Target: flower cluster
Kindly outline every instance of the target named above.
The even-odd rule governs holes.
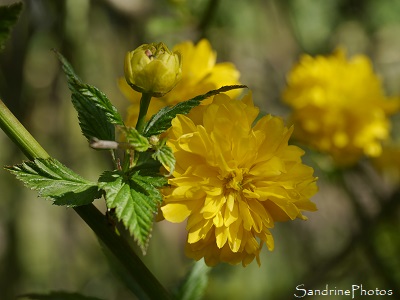
[[[176,161],[175,165],[163,164],[172,175],[167,186],[162,189],[163,201],[161,212],[166,220],[177,223],[187,221],[187,235],[186,255],[197,260],[204,258],[207,265],[212,266],[220,262],[247,265],[255,259],[260,265],[260,252],[264,244],[272,251],[274,247],[274,241],[270,231],[275,222],[306,218],[302,211],[315,211],[317,206],[309,199],[318,191],[312,168],[303,164],[301,158],[304,153],[299,147],[287,144],[294,129],[286,127],[282,119],[267,114],[256,122],[260,110],[254,106],[251,93],[240,100],[236,100],[237,91],[231,91],[205,100],[186,115],[177,114],[168,130],[163,135],[167,141],[166,146],[173,154]],[[127,125],[133,125],[139,112],[139,95],[136,91],[163,97],[151,99],[150,114],[165,106],[189,99],[225,85],[238,84],[239,73],[231,63],[216,64],[216,56],[207,40],[202,40],[196,46],[189,42],[177,45],[171,52],[160,44],[143,46],[127,54],[125,66],[126,81],[135,91],[130,90],[129,94],[133,99],[133,104],[128,113]],[[144,118],[140,105],[140,121]],[[157,45],[162,50],[157,57]],[[176,84],[175,88],[169,93],[170,87]],[[179,76],[180,82],[176,83]]]
[[[400,182],[400,146],[396,143],[391,143],[383,145],[382,150],[382,154],[379,156],[371,160],[372,164],[377,171],[382,174],[385,179],[390,182],[398,186]]]
[[[398,111],[399,103],[397,99],[392,101],[385,96],[380,80],[374,72],[369,59],[363,55],[357,55],[347,61],[344,51],[338,50],[333,55],[312,57],[305,54],[287,77],[288,85],[283,94],[284,101],[293,108],[292,121],[295,125],[294,138],[320,151],[329,153],[339,165],[352,165],[364,155],[375,157],[381,153],[381,142],[389,137],[390,123],[388,116]]]
[[[182,74],[180,82],[176,85],[172,91],[160,98],[152,98],[149,108],[148,115],[151,116],[164,106],[177,104],[179,102],[184,101],[199,95],[206,93],[211,90],[220,88],[225,85],[232,85],[239,84],[239,78],[240,74],[232,63],[216,63],[216,54],[212,49],[210,43],[204,39],[195,45],[191,42],[184,42],[176,45],[173,49],[173,53],[179,53],[182,58]],[[119,85],[121,90],[127,98],[131,101],[132,105],[128,109],[128,114],[126,122],[127,126],[135,126],[139,112],[139,106],[141,94],[131,89],[124,78],[120,78]],[[229,95],[234,95],[237,91],[232,91]]]
[[[198,260],[204,257],[206,264],[212,266],[220,262],[235,264],[241,262],[245,266],[256,258],[260,265],[259,253],[264,242],[270,251],[275,247],[270,230],[276,221],[285,221],[297,218],[306,219],[301,211],[316,211],[315,204],[308,199],[318,190],[312,168],[302,164],[301,157],[304,153],[300,148],[287,144],[293,129],[285,127],[281,119],[270,115],[264,116],[253,126],[259,111],[253,104],[251,95],[247,95],[243,100],[234,100],[223,94],[214,97],[211,104],[194,108],[187,116],[179,115],[173,120],[171,129],[167,132],[168,144],[177,159],[173,178],[169,180],[170,187],[164,189],[164,205],[160,208],[166,220],[173,222],[183,222],[187,217],[187,226],[188,234],[186,252],[188,256]]]

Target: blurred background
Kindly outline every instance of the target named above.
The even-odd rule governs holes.
[[[217,52],[218,62],[232,61],[241,73],[241,82],[252,89],[255,103],[265,112],[286,117],[289,111],[281,102],[280,96],[285,84],[285,76],[302,53],[317,54],[331,53],[337,46],[346,46],[348,54],[363,53],[369,55],[382,79],[388,95],[400,95],[400,0],[249,0],[245,1],[215,0],[25,0],[22,14],[0,58],[0,96],[6,104],[50,154],[86,178],[96,180],[102,171],[110,167],[106,156],[90,149],[81,134],[66,82],[52,48],[59,50],[71,63],[82,79],[104,91],[121,113],[129,104],[117,87],[117,79],[123,75],[123,61],[126,52],[144,43],[163,41],[170,47],[184,40],[197,41],[205,36]],[[305,161],[316,169],[320,191],[313,199],[320,211],[307,215],[309,220],[277,224],[272,232],[276,242],[273,253],[263,249],[260,268],[255,262],[248,267],[220,265],[212,269],[205,299],[292,299],[297,285],[304,284],[306,289],[324,289],[327,283],[330,288],[351,289],[351,285],[363,284],[363,288],[394,290],[400,288],[400,198],[395,180],[380,175],[366,161],[359,168],[346,173],[344,182],[335,179],[335,175],[324,167],[324,161],[307,150]],[[0,299],[14,299],[16,295],[29,292],[44,293],[54,290],[77,292],[105,299],[136,299],[112,273],[93,233],[72,209],[54,206],[27,189],[4,169],[0,171]],[[163,222],[155,225],[148,253],[143,259],[159,280],[169,288],[174,288],[193,263],[183,255],[185,236],[184,227]],[[4,134],[0,132],[0,165],[11,165],[20,162],[25,158]],[[399,118],[394,116],[393,137],[398,140]],[[0,6],[16,2],[0,0]],[[104,208],[103,200],[97,200],[99,208]],[[344,299],[332,296],[328,299]]]

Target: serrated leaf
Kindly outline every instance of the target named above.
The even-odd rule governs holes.
[[[154,153],[148,152],[141,152],[139,156],[138,160],[132,171],[136,172],[137,170],[143,176],[153,176],[154,174],[158,174],[160,169],[162,165],[161,164],[158,160],[154,159],[153,156]]]
[[[70,63],[67,60],[63,55],[56,50],[54,49],[52,49],[61,63],[62,68],[66,76],[68,81],[73,79],[74,80],[80,81],[82,80],[78,77]]]
[[[57,196],[54,200],[53,204],[55,205],[62,206],[67,206],[72,207],[90,204],[91,203],[96,199],[100,198],[101,194],[98,189],[97,184],[96,186],[92,186],[80,192],[69,192],[60,196]]]
[[[0,51],[4,50],[5,43],[9,36],[11,32],[12,27],[14,26],[17,21],[20,14],[23,6],[21,2],[17,2],[8,6],[0,6]]]
[[[115,135],[114,126],[110,123],[108,121],[105,115],[102,110],[95,106],[94,102],[87,101],[87,99],[78,92],[72,92],[71,99],[75,109],[78,113],[79,124],[81,128],[82,133],[89,141],[93,138],[97,138],[101,140],[115,140]]]
[[[91,203],[95,198],[99,198],[101,194],[98,190],[97,184],[89,181],[83,178],[53,158],[45,159],[38,158],[33,161],[27,161],[20,164],[8,167],[4,167],[12,173],[28,187],[39,192],[39,196],[53,199],[55,205],[77,206],[84,205]]]
[[[178,290],[178,294],[176,298],[182,300],[198,300],[203,299],[205,290],[207,286],[208,280],[208,274],[211,269],[205,264],[203,260],[200,260],[195,263],[192,268],[188,275],[186,276],[185,280]]]
[[[166,184],[166,178],[159,176],[142,176],[137,172],[130,176],[126,175],[119,171],[107,171],[99,178],[99,187],[105,191],[106,204],[109,209],[114,208],[118,220],[121,221],[133,236],[144,254],[146,251],[152,228],[154,215],[162,201],[162,197],[159,188]]]
[[[97,107],[104,111],[109,122],[115,125],[124,125],[124,123],[121,116],[105,94],[95,87],[87,84],[80,83],[79,87],[82,94],[95,103]]]
[[[94,137],[103,140],[115,140],[115,132],[114,125],[123,125],[123,121],[122,118],[116,109],[111,103],[105,94],[93,86],[83,83],[75,73],[72,67],[64,57],[59,52],[55,51],[62,65],[62,67],[67,78],[69,88],[72,94],[71,96],[72,102],[78,114],[81,130],[85,137],[89,140]]]
[[[102,299],[95,297],[85,296],[81,294],[76,293],[72,293],[66,292],[59,291],[55,292],[51,292],[50,294],[38,294],[34,293],[26,294],[18,296],[18,298],[27,298],[33,300],[102,300]]]
[[[165,141],[161,143],[161,144],[156,150],[153,155],[153,158],[159,161],[165,168],[169,170],[169,174],[168,176],[172,174],[174,172],[176,160],[174,155],[172,149],[166,145]]]
[[[66,59],[59,52],[55,51],[55,52],[59,59],[62,64],[63,69],[67,77],[68,81],[74,89],[77,88],[85,96],[90,100],[99,108],[105,113],[110,123],[117,125],[124,125],[123,121],[121,116],[104,93],[99,90],[95,87],[87,84],[84,84],[81,80],[75,73],[72,67]]]
[[[139,152],[143,152],[147,150],[150,146],[150,144],[146,137],[142,136],[135,128],[124,128],[125,134],[126,134],[126,138],[128,142],[134,149],[135,150]]]
[[[248,87],[244,85],[233,85],[231,86],[224,86],[216,90],[212,90],[205,94],[197,96],[189,100],[181,102],[171,107],[166,107],[162,108],[159,112],[152,116],[148,123],[147,123],[143,133],[144,136],[149,137],[153,135],[158,135],[162,133],[170,127],[172,119],[178,114],[185,114],[189,113],[191,109],[199,105],[201,101],[212,96],[235,89],[244,88]]]

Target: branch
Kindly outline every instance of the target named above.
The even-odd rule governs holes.
[[[92,204],[83,206],[73,208],[94,232],[98,238],[102,241],[113,254],[123,267],[125,267],[127,272],[143,291],[134,291],[141,295],[145,294],[151,299],[171,299],[170,295],[147,268],[123,238],[117,235],[108,222],[107,218]],[[0,127],[31,161],[36,158],[49,158],[49,155],[25,128],[0,99]]]

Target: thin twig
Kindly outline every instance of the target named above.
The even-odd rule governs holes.
[[[107,218],[92,204],[88,205],[73,208],[79,215],[95,233],[100,240],[108,247],[110,251],[125,269],[127,274],[131,275],[133,280],[137,282],[142,291],[135,291],[141,295],[143,299],[145,294],[151,299],[171,299],[170,295],[147,268],[124,239],[118,236],[112,228],[108,224]],[[31,161],[36,158],[49,158],[49,155],[42,147],[24,127],[5,105],[0,99],[0,127]]]
[[[200,33],[200,38],[204,38],[206,35],[206,31],[215,15],[219,4],[221,0],[210,0],[205,10],[202,18],[198,26],[198,30]]]

